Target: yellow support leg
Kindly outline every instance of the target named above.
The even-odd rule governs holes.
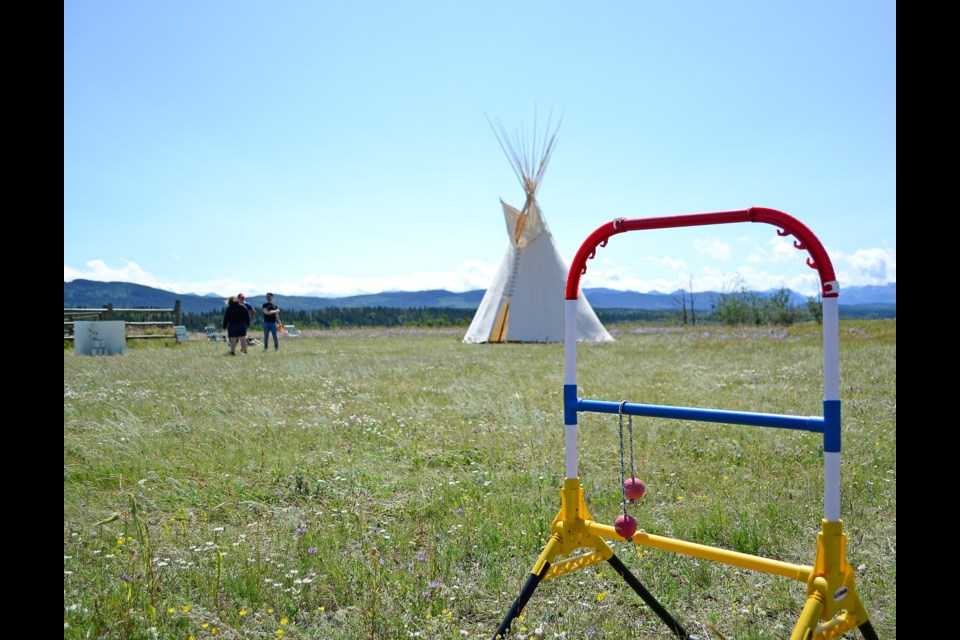
[[[553,536],[532,571],[536,575],[545,562],[551,562],[556,556],[569,554],[583,547],[593,548],[592,552],[569,558],[550,566],[549,570],[542,579],[546,580],[582,569],[609,560],[614,554],[613,550],[601,537],[590,531],[593,520],[586,508],[582,489],[578,478],[565,479],[561,497],[561,509],[552,524]]]
[[[808,583],[807,599],[789,640],[832,640],[859,626],[866,640],[878,640],[856,590],[854,571],[846,560],[846,540],[841,521],[831,522],[824,519],[817,537],[816,557],[813,566],[793,564],[670,538],[639,532],[630,539],[632,543],[789,578]],[[613,527],[596,522],[586,509],[583,491],[578,478],[564,480],[561,498],[561,508],[551,526],[552,534],[530,572],[527,581],[494,637],[501,638],[508,632],[512,621],[518,616],[540,582],[604,562],[610,562],[626,581],[680,638],[693,638],[670,615],[616,557],[606,540],[626,541]],[[558,557],[567,556],[581,548],[593,549],[586,553],[555,562]]]
[[[808,582],[808,599],[804,615],[814,599],[823,601],[818,614],[821,623],[810,637],[819,640],[827,640],[840,637],[845,633],[860,626],[868,621],[868,615],[857,593],[855,581],[855,572],[847,561],[846,550],[847,539],[843,531],[842,521],[831,522],[824,519],[821,523],[821,530],[818,534],[816,555],[811,576]],[[805,623],[805,618],[802,614],[794,633]],[[807,637],[793,635],[791,640],[797,637]]]
[[[817,578],[812,581],[816,590],[808,594],[808,597],[799,619],[790,637],[790,640],[812,640],[816,631],[817,626],[825,606],[825,598],[824,593],[827,588],[827,582],[822,578]]]

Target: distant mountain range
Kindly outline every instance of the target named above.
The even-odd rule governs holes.
[[[180,294],[142,285],[122,282],[104,282],[79,279],[64,283],[64,308],[100,308],[110,303],[116,308],[173,308],[176,300],[181,300],[181,310],[186,313],[200,313],[223,310],[224,298],[217,295]],[[275,293],[275,301],[282,309],[308,311],[332,307],[454,308],[477,309],[485,292],[483,289],[464,292],[453,292],[441,290],[386,292],[334,298],[325,297],[291,296]],[[644,293],[598,288],[583,288],[583,294],[595,309],[675,310],[681,306],[681,292],[666,293],[654,292]],[[874,308],[884,317],[895,317],[896,301],[896,283],[881,285],[841,287],[840,307],[867,306]],[[694,308],[698,311],[710,311],[714,300],[722,294],[718,292],[693,292]],[[808,297],[791,291],[791,302],[796,305],[805,305]],[[264,301],[264,296],[251,296],[246,299],[258,309]],[[756,292],[759,296],[769,296],[776,291]],[[685,292],[688,307],[691,293]]]

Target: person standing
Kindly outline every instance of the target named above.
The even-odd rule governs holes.
[[[276,352],[279,348],[278,330],[280,311],[278,307],[273,301],[273,293],[266,293],[266,302],[262,305],[262,309],[264,317],[263,321],[264,339],[264,351],[268,350],[270,336],[272,335]]]
[[[224,313],[223,324],[223,328],[227,330],[230,351],[228,355],[235,355],[236,346],[239,340],[242,353],[247,354],[247,330],[251,322],[250,313],[245,305],[240,303],[237,297],[231,296],[227,302],[227,306]]]
[[[243,293],[239,293],[236,297],[241,305],[245,307],[249,315],[250,324],[251,326],[256,318],[256,311],[254,307],[250,304],[245,301],[245,296]]]

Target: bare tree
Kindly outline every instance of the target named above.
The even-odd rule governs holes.
[[[686,292],[681,288],[672,298],[678,306],[680,310],[680,322],[682,326],[686,326],[688,322],[687,308],[686,303]]]
[[[693,288],[693,279],[691,274],[688,281],[689,283],[689,291],[684,289],[679,289],[672,297],[674,301],[678,306],[680,310],[680,323],[685,326],[689,323],[696,326],[695,294]],[[687,305],[689,301],[689,309]]]
[[[695,297],[693,281],[692,274],[689,277],[689,289],[690,293],[689,297],[690,301],[690,310],[691,324],[695,326],[696,324]]]

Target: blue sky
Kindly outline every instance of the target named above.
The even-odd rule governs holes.
[[[319,295],[442,288],[458,291],[487,288],[509,240],[498,199],[522,208],[523,192],[489,122],[530,143],[558,127],[557,144],[537,198],[562,255],[569,262],[591,231],[617,217],[637,218],[762,207],[781,210],[805,224],[826,247],[842,287],[896,282],[896,3],[888,0],[612,2],[393,2],[114,0],[67,0],[64,4],[64,277],[135,282],[182,293]],[[649,291],[790,288],[810,296],[818,282],[803,253],[766,224],[737,224],[617,235],[590,263],[580,286]]]

